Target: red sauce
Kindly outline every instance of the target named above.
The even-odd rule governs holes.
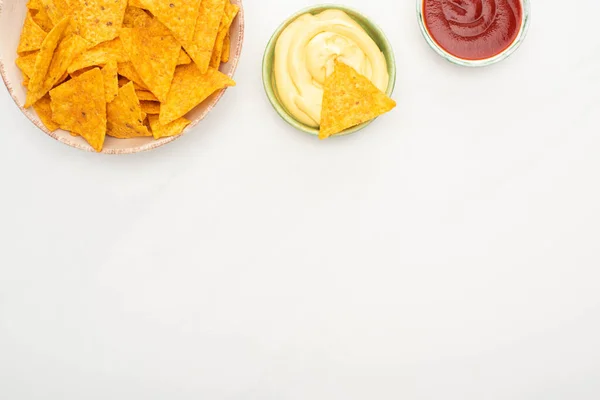
[[[523,21],[523,8],[521,0],[424,0],[423,9],[424,23],[430,35],[439,46],[456,57],[469,60],[480,60],[493,57],[503,52],[514,42],[518,35]]]

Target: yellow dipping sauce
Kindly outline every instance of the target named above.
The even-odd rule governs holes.
[[[387,89],[389,78],[385,57],[377,45],[358,23],[341,10],[330,9],[316,15],[304,14],[289,24],[281,34],[276,44],[274,68],[275,82],[280,101],[292,116],[304,124],[316,128],[320,126],[324,80],[333,71],[335,59],[338,59],[369,79],[384,93]]]

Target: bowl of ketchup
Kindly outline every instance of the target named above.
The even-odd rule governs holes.
[[[433,50],[447,60],[459,65],[475,67],[490,65],[505,59],[515,51],[525,38],[529,24],[529,0],[417,0],[417,8],[419,23],[424,37]]]

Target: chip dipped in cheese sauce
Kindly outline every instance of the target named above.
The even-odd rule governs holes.
[[[324,82],[326,77],[333,72],[335,61],[338,60],[350,66],[373,82],[376,87],[385,92],[388,85],[389,77],[385,57],[375,42],[360,25],[344,12],[340,10],[330,9],[316,15],[304,14],[289,24],[278,39],[275,50],[274,73],[277,92],[280,100],[290,114],[303,124],[315,128],[320,126]]]

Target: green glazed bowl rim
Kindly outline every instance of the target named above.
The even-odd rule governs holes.
[[[352,8],[336,4],[321,4],[302,9],[285,20],[276,30],[269,41],[264,52],[262,76],[264,88],[267,96],[271,104],[282,119],[292,126],[299,130],[312,135],[318,136],[319,129],[308,126],[300,122],[289,113],[279,100],[275,87],[273,68],[273,63],[275,47],[280,35],[288,25],[302,15],[308,13],[315,14],[330,9],[334,9],[344,11],[354,20],[361,25],[376,43],[384,55],[387,64],[389,79],[386,94],[391,97],[394,91],[396,80],[396,64],[392,46],[382,29],[369,18],[362,13]],[[341,136],[350,134],[359,131],[374,121],[369,121],[348,129],[334,136]]]

